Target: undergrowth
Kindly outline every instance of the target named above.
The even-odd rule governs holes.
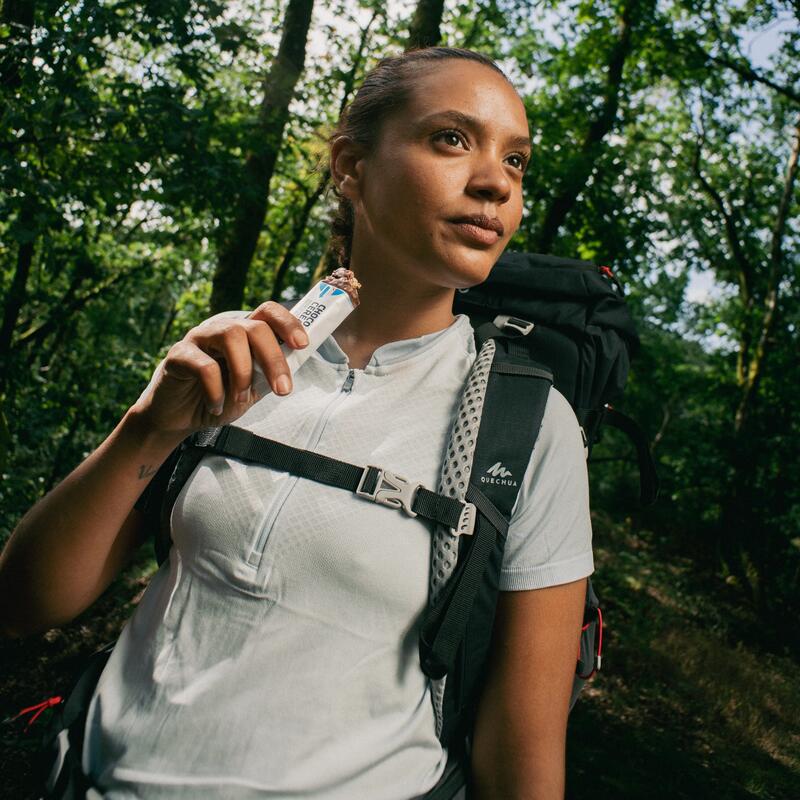
[[[596,572],[594,582],[604,610],[605,632],[603,670],[584,692],[570,719],[567,796],[572,800],[614,798],[687,798],[795,800],[800,796],[800,696],[796,682],[797,662],[788,654],[777,654],[757,640],[758,620],[718,576],[704,573],[689,559],[665,555],[653,535],[645,531],[632,532],[630,522],[617,523],[598,513],[594,519]]]

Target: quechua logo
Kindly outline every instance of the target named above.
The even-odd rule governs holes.
[[[511,472],[507,469],[498,461],[488,469],[481,477],[481,482],[486,483],[513,486],[517,486],[517,482],[513,477]]]

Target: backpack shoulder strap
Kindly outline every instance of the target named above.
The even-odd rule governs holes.
[[[440,738],[446,744],[456,740],[469,729],[489,649],[508,523],[540,429],[552,381],[551,371],[532,360],[527,347],[495,326],[485,340],[492,339],[479,354],[480,361],[486,352],[493,352],[485,380],[480,380],[484,394],[465,499],[474,503],[479,512],[475,536],[458,540],[458,560],[454,572],[427,610],[422,623],[420,639],[420,654],[423,670],[436,681],[447,675],[442,698]],[[475,388],[468,385],[467,394]]]

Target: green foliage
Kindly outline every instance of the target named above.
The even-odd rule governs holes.
[[[771,247],[799,105],[796,99],[800,34],[794,7],[784,3],[620,0],[527,3],[516,0],[447,3],[442,28],[446,43],[477,48],[498,59],[519,90],[528,112],[536,150],[525,181],[526,216],[512,247],[534,249],[555,204],[575,190],[551,245],[554,252],[610,264],[626,286],[644,341],[624,404],[650,433],[661,468],[663,502],[645,518],[649,526],[687,547],[775,614],[797,606],[800,492],[788,477],[798,471],[798,287],[800,219],[796,187],[786,215],[776,318],[768,336],[744,435],[733,425],[743,394],[741,361],[751,355],[765,321]],[[4,85],[0,116],[0,284],[13,334],[3,359],[1,430],[3,538],[26,509],[97,444],[140,392],[160,354],[206,314],[218,243],[229,223],[245,157],[255,139],[265,71],[280,39],[281,4],[248,0],[233,8],[212,0],[176,0],[130,4],[94,0],[78,4],[38,3],[31,31],[5,23]],[[248,306],[269,298],[281,260],[290,257],[283,298],[303,292],[325,251],[333,199],[328,191],[308,207],[324,176],[326,141],[353,86],[376,59],[402,49],[410,8],[362,0],[317,4],[307,59],[271,183],[267,215],[246,287]],[[597,499],[610,510],[631,505],[632,462],[611,433],[594,453],[607,466],[595,478]],[[735,536],[737,556],[731,557],[724,521],[733,496],[746,489],[752,531]],[[782,27],[770,57],[751,63],[746,42],[769,31],[777,19]],[[13,290],[26,246],[33,256],[16,309]],[[753,451],[746,471],[735,458],[745,443]],[[752,265],[752,278],[743,291],[742,262]],[[737,234],[737,251],[728,232],[731,219]],[[704,297],[697,294],[698,280],[710,288]]]

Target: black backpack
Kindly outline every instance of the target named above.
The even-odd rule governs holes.
[[[169,517],[176,498],[202,457],[213,453],[284,471],[358,493],[360,497],[427,518],[456,538],[457,559],[452,574],[428,608],[422,623],[419,647],[422,670],[434,681],[443,681],[437,731],[450,756],[443,778],[426,796],[432,800],[450,800],[468,783],[468,743],[488,656],[507,526],[518,489],[507,481],[477,482],[498,460],[514,474],[523,475],[531,455],[551,384],[573,405],[589,452],[603,422],[614,424],[633,436],[639,454],[643,502],[653,502],[657,492],[655,470],[644,439],[636,426],[608,405],[621,395],[638,339],[619,286],[607,268],[572,260],[539,255],[507,253],[501,258],[484,284],[457,293],[453,311],[468,314],[474,327],[478,355],[473,373],[482,368],[482,410],[471,456],[472,479],[462,492],[432,492],[381,467],[354,465],[257,436],[236,426],[208,429],[191,436],[169,456],[137,504],[156,532],[155,547],[159,564],[168,557],[170,545]],[[85,716],[94,686],[83,679],[79,699],[70,698],[68,719],[54,721],[50,744],[69,738],[70,749],[52,797],[70,797],[84,787],[79,765]],[[585,681],[600,665],[602,620],[594,592],[589,582],[580,651],[571,704]],[[95,682],[111,650],[106,648],[94,657],[90,671]],[[461,404],[476,402],[468,386]]]

